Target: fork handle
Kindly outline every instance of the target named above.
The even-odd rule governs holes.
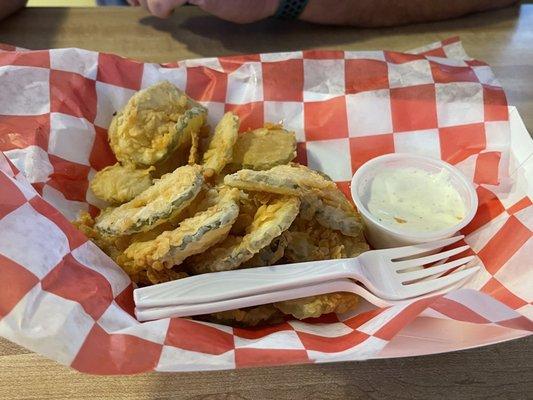
[[[134,300],[137,308],[171,306],[205,303],[230,299],[264,293],[343,278],[350,278],[358,280],[363,278],[359,261],[355,258],[347,259],[328,260],[257,268],[209,273],[190,277],[134,290]]]
[[[144,321],[153,320],[170,317],[187,317],[205,314],[209,314],[217,312],[261,305],[310,296],[331,293],[337,291],[341,291],[352,292],[354,287],[365,290],[348,279],[342,279],[319,283],[314,285],[295,287],[278,291],[258,294],[237,298],[218,301],[187,305],[175,305],[171,306],[142,308],[136,307],[135,312],[136,317],[140,322]]]

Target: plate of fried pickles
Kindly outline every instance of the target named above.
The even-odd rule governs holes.
[[[137,286],[152,285],[203,273],[290,263],[354,257],[369,249],[363,234],[361,218],[352,204],[328,176],[295,162],[297,142],[294,132],[287,131],[280,123],[269,123],[255,129],[239,132],[240,120],[234,113],[228,112],[212,127],[207,124],[208,110],[166,80],[133,94],[123,109],[116,112],[108,129],[108,140],[117,162],[97,172],[90,182],[91,194],[103,204],[98,215],[81,214],[74,224],[123,269]],[[235,326],[252,326],[278,323],[287,318],[304,319],[334,312],[343,314],[357,306],[358,296],[348,293],[333,293],[237,310],[221,312],[198,317],[205,320]]]

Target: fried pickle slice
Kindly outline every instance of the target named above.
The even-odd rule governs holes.
[[[90,183],[90,187],[96,197],[109,203],[116,204],[120,204],[129,201],[151,186],[152,182],[152,178],[150,172],[155,168],[151,167],[144,169],[135,169],[133,165],[127,165],[123,166],[118,163],[107,167],[96,173]]]
[[[184,131],[178,129],[180,118],[191,107],[203,108],[190,99],[182,92],[168,81],[163,81],[136,93],[132,96],[122,111],[117,113],[113,119],[108,131],[110,145],[118,160],[125,164],[133,164],[139,166],[150,166],[164,159],[176,149],[184,138]]]
[[[226,185],[248,191],[255,191],[300,197],[310,193],[322,194],[337,188],[334,182],[327,180],[319,173],[299,164],[291,164],[289,165],[280,165],[264,171],[256,171],[249,169],[244,169],[232,174],[226,176],[224,182]]]
[[[205,169],[214,171],[215,174],[219,174],[227,164],[232,161],[233,153],[233,148],[237,139],[240,122],[240,118],[231,112],[226,112],[215,128],[214,133],[209,142],[207,149],[203,155],[202,163]]]
[[[301,262],[354,257],[370,249],[362,234],[357,238],[344,235],[338,231],[326,228],[321,225],[315,220],[306,220],[299,216],[289,230],[290,239],[284,254],[284,259],[290,262]],[[354,308],[358,302],[358,296],[350,293],[333,293],[276,303],[274,305],[284,313],[292,315],[296,318],[301,319],[319,316],[330,312],[342,313]]]
[[[157,284],[175,280],[182,279],[188,277],[187,273],[183,271],[178,271],[174,269],[170,269],[156,270],[152,268],[147,268],[146,272],[145,270],[146,277],[150,284]]]
[[[95,227],[103,234],[121,236],[139,232],[146,232],[167,221],[172,219],[190,204],[199,192],[203,183],[202,167],[189,165],[178,168],[174,172],[165,175],[146,190],[130,201],[116,208],[102,214],[98,217]]]
[[[306,220],[299,215],[289,230],[290,236],[290,240],[285,250],[284,256],[287,261],[292,262],[302,262],[355,257],[365,251],[369,250],[369,246],[366,242],[362,233],[357,237],[347,236],[336,230],[329,229],[324,227],[314,220]]]
[[[191,135],[191,145],[189,153],[188,160],[187,160],[189,164],[195,164],[199,163],[199,149],[201,137],[200,136],[200,132],[193,132]]]
[[[275,166],[290,163],[296,156],[296,139],[294,132],[290,132],[276,125],[267,125],[265,127],[250,131],[244,132],[238,136],[233,152],[233,157],[232,164],[236,165],[239,169],[242,168],[256,170],[267,170]]]
[[[75,221],[72,222],[74,226],[84,233],[87,237],[120,266],[123,267],[120,261],[120,258],[126,242],[121,238],[111,236],[103,235],[95,228],[95,221],[88,212],[82,212]],[[136,276],[132,276],[125,270],[133,281],[137,283]]]
[[[250,259],[262,249],[270,244],[275,238],[279,236],[288,229],[298,214],[299,210],[300,200],[295,197],[281,197],[259,207],[254,217],[252,224],[248,227],[246,236],[240,237],[230,236],[218,246],[211,249],[207,252],[191,258],[188,263],[189,269],[195,274],[236,269],[242,264]]]
[[[301,215],[308,220],[314,219],[323,226],[330,229],[337,230],[348,236],[359,237],[363,230],[363,225],[361,217],[354,207],[348,201],[340,191],[337,193],[327,193],[331,197],[322,199],[312,194],[303,196],[302,197]]]
[[[183,143],[180,143],[177,148],[177,151],[181,152],[185,155],[188,154],[187,161],[191,164],[196,164],[196,160],[198,148],[200,131],[206,121],[207,115],[207,110],[203,107],[194,107],[185,112],[177,121],[176,128],[179,137],[182,138]]]
[[[102,235],[94,226],[95,222],[88,212],[83,212],[72,223],[124,270],[128,275],[132,281],[139,285],[149,285],[163,282],[167,280],[175,280],[187,276],[186,272],[172,270],[165,275],[149,268],[145,270],[133,270],[128,264],[123,252],[131,243],[142,241],[150,240],[156,237],[164,231],[174,228],[174,222],[167,222],[158,226],[151,231],[138,233],[133,235],[118,237],[114,236]]]
[[[191,136],[191,133],[194,133],[198,135],[203,125],[205,124],[207,116],[207,111],[204,107],[200,106],[196,106],[187,110],[181,115],[178,118],[176,125],[176,129],[180,136],[181,137],[187,138]]]
[[[218,202],[206,210],[182,221],[176,229],[162,233],[151,241],[133,243],[124,252],[125,256],[129,258],[135,269],[151,268],[158,271],[181,264],[186,257],[203,252],[226,237],[239,212],[237,201],[238,197],[238,189],[226,190]]]
[[[232,235],[240,236],[244,236],[248,227],[253,223],[254,217],[259,207],[270,202],[273,196],[267,193],[255,192],[247,193],[243,191],[240,191],[239,204],[240,210],[239,215],[235,223],[232,227],[231,232]]]
[[[277,166],[265,171],[241,170],[224,178],[224,183],[229,186],[249,191],[257,191],[302,197],[304,212],[311,218],[316,216],[317,220],[327,228],[335,229],[354,237],[359,236],[363,229],[361,218],[353,206],[338,188],[335,183],[323,175],[304,166],[295,164]]]
[[[193,107],[180,116],[176,124],[176,144],[175,149],[164,158],[154,164],[155,171],[151,175],[158,178],[165,174],[173,171],[177,168],[186,164],[194,164],[197,162],[190,162],[192,152],[197,151],[197,147],[198,135],[204,124],[207,116],[207,110],[202,107]]]
[[[284,231],[281,235],[274,239],[272,241],[270,244],[262,249],[249,260],[242,264],[241,268],[251,268],[256,267],[269,266],[273,265],[284,257],[285,250],[288,245],[290,239],[290,235],[288,231]]]
[[[253,307],[219,312],[207,315],[199,316],[198,319],[204,320],[231,326],[244,327],[249,327],[265,325],[270,325],[282,322],[285,316],[277,308],[270,304]]]
[[[174,280],[183,279],[189,275],[185,272],[174,269],[166,269],[161,271],[157,271],[150,268],[146,270],[139,270],[134,275],[130,275],[130,279],[138,285],[138,287],[143,287],[166,282]]]
[[[105,252],[104,248],[104,242],[101,234],[94,228],[95,222],[93,218],[88,212],[84,211],[79,214],[76,220],[72,221],[72,224],[99,247]]]
[[[341,292],[327,294],[316,296],[312,296],[304,298],[274,303],[274,307],[286,314],[291,315],[297,319],[314,318],[333,312],[338,313],[343,313],[353,309],[357,306],[359,297],[353,293]]]
[[[150,241],[154,239],[164,232],[172,230],[176,228],[182,218],[182,213],[180,215],[161,224],[156,226],[148,231],[140,232],[125,236],[120,237],[122,244],[120,247],[123,251],[133,243]]]

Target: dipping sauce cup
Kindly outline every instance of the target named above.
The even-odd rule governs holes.
[[[443,239],[453,236],[470,222],[476,213],[478,205],[477,194],[473,185],[457,168],[441,160],[418,155],[399,153],[394,153],[381,156],[368,161],[359,168],[354,175],[351,182],[351,191],[352,197],[365,223],[365,236],[372,247],[376,249],[396,247],[421,243]],[[418,170],[423,175],[438,174],[445,177],[447,189],[453,188],[452,192],[455,196],[459,195],[463,202],[464,208],[461,219],[457,219],[457,223],[437,230],[423,230],[417,231],[412,228],[408,229],[401,228],[401,224],[393,225],[379,218],[370,211],[369,207],[374,179],[384,172],[403,171],[410,171]],[[408,185],[404,185],[404,190],[408,190]]]

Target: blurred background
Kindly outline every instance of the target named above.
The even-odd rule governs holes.
[[[96,0],[77,0],[73,1],[65,0],[29,0],[28,5],[30,7],[55,7],[53,6],[59,7],[66,6],[73,7],[80,6],[78,7],[96,6]]]
[[[85,7],[96,6],[97,4],[104,5],[126,5],[126,0],[28,0],[28,7]]]

